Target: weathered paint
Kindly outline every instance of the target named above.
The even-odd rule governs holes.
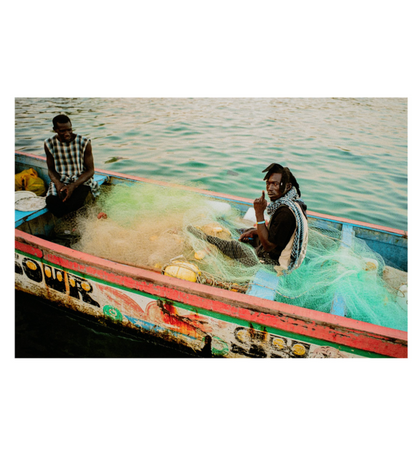
[[[18,289],[32,292],[38,288],[38,294],[48,299],[59,302],[73,309],[99,317],[104,316],[122,324],[139,328],[141,332],[164,336],[168,340],[184,344],[197,351],[201,351],[208,346],[212,356],[241,357],[280,357],[284,358],[329,357],[358,357],[358,356],[327,345],[319,345],[297,338],[290,338],[279,334],[277,330],[255,329],[251,323],[240,320],[236,324],[214,316],[204,315],[203,310],[185,308],[171,302],[142,295],[137,292],[127,291],[93,281],[24,255],[17,252],[16,259],[16,284]]]
[[[52,275],[64,294],[64,284],[57,276],[61,272],[66,272],[68,285],[71,285],[71,274],[83,278],[85,282],[96,285],[94,288],[106,293],[107,304],[104,299],[96,300],[82,285],[82,281],[72,277],[77,286],[65,293],[76,300],[84,297],[97,303],[107,305],[128,307],[129,301],[125,298],[126,293],[139,294],[151,300],[161,300],[165,303],[180,304],[183,309],[193,308],[210,317],[220,317],[228,326],[237,320],[241,320],[261,328],[271,329],[281,337],[294,337],[303,342],[320,342],[322,346],[335,346],[347,351],[366,352],[387,356],[407,357],[407,333],[318,312],[254,297],[247,297],[238,293],[218,289],[204,285],[195,284],[139,269],[122,265],[56,245],[42,240],[43,248],[43,264],[58,271]],[[34,249],[33,245],[26,245],[19,236],[16,247],[23,255]],[[135,313],[124,309],[125,316],[140,320],[140,313],[136,307]],[[39,239],[28,234],[20,233],[26,240],[33,243]],[[134,303],[144,311],[143,307],[133,299]],[[165,319],[165,330],[170,331]],[[46,286],[50,289],[52,285],[51,280]],[[61,254],[55,254],[58,247]],[[170,309],[165,307],[165,313]],[[188,332],[188,338],[193,333]],[[115,293],[115,289],[122,290]],[[157,325],[162,328],[161,323]]]

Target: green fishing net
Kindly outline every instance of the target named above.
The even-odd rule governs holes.
[[[247,244],[240,244],[249,259],[254,261],[246,265],[225,255],[216,247],[188,230],[189,226],[200,229],[204,233],[227,241],[238,240],[241,230],[253,226],[252,222],[243,219],[243,214],[226,203],[210,199],[206,196],[176,187],[165,187],[144,183],[128,185],[103,186],[101,195],[92,206],[83,209],[71,223],[76,229],[78,238],[71,248],[122,263],[147,268],[166,273],[169,266],[175,265],[195,272],[198,282],[245,293],[261,269],[276,274],[272,266],[267,266],[259,262],[252,247]],[[397,304],[398,287],[407,281],[407,274],[399,271],[399,280],[389,285],[385,280],[386,267],[382,258],[357,237],[353,237],[351,246],[344,246],[341,242],[341,231],[336,229],[319,229],[310,219],[308,247],[305,260],[299,268],[288,275],[280,276],[274,294],[277,301],[328,313],[338,304],[345,308],[345,317],[402,330],[407,330],[407,309]]]
[[[361,321],[402,330],[407,330],[407,307],[403,307],[397,300],[400,286],[407,283],[407,273],[386,266],[382,257],[368,247],[364,241],[356,237],[352,237],[351,244],[346,247],[341,241],[341,231],[336,229],[317,229],[310,221],[308,247],[306,257],[301,266],[289,275],[280,277],[278,286],[276,290],[276,300],[286,303],[328,313],[337,306],[346,311],[344,316]],[[389,275],[394,277],[393,281],[387,282]]]

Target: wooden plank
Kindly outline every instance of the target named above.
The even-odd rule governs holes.
[[[15,227],[17,227],[24,223],[24,222],[29,221],[47,212],[48,211],[46,207],[40,210],[23,212],[21,211],[15,210]]]
[[[341,245],[339,250],[344,250],[352,247],[354,234],[353,227],[351,224],[344,224],[342,228]],[[346,305],[345,300],[339,292],[335,294],[331,307],[331,314],[341,316],[345,316],[346,312]]]
[[[94,173],[94,177],[93,178],[98,184],[100,186],[109,180],[109,176],[108,174],[98,173]]]
[[[246,294],[250,296],[255,296],[257,297],[274,301],[276,293],[275,291],[279,282],[279,278],[276,273],[268,272],[264,270],[259,270],[254,277],[251,282]]]

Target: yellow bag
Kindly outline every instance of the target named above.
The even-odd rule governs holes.
[[[20,191],[25,190],[34,192],[38,196],[42,196],[46,193],[46,189],[44,181],[39,177],[37,172],[32,167],[19,173],[15,175],[15,191]]]

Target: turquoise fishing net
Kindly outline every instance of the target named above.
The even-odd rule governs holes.
[[[162,271],[175,260],[193,264],[199,273],[198,282],[241,292],[245,292],[253,282],[258,271],[263,270],[276,274],[272,267],[260,263],[250,245],[242,244],[243,249],[255,262],[249,267],[225,255],[213,245],[189,232],[188,226],[199,228],[205,233],[226,240],[238,240],[241,229],[253,226],[252,222],[244,220],[240,211],[223,202],[213,200],[204,195],[188,191],[179,187],[163,187],[145,183],[128,185],[103,186],[101,194],[94,205],[77,217],[76,224],[80,237],[72,248],[115,261]],[[341,242],[341,231],[335,228],[322,229],[314,225],[314,219],[309,219],[309,241],[305,260],[299,268],[288,275],[280,276],[274,293],[276,301],[328,313],[339,303],[345,310],[345,316],[361,321],[402,330],[407,330],[407,311],[397,304],[397,287],[390,287],[383,278],[385,263],[381,256],[370,249],[363,240],[353,236],[351,246],[345,247]],[[108,218],[97,219],[98,212],[104,212]],[[403,272],[404,282],[408,280]]]
[[[290,304],[328,313],[339,303],[345,312],[345,316],[357,320],[401,330],[407,330],[407,310],[402,309],[397,302],[397,289],[387,284],[383,277],[383,272],[386,267],[383,258],[377,253],[370,249],[364,241],[356,237],[352,238],[351,246],[344,246],[341,242],[341,231],[336,229],[324,230],[316,228],[310,222],[308,247],[306,257],[302,265],[289,275],[280,277],[276,292],[276,300]],[[407,275],[403,272],[401,276],[403,280],[407,282]]]

